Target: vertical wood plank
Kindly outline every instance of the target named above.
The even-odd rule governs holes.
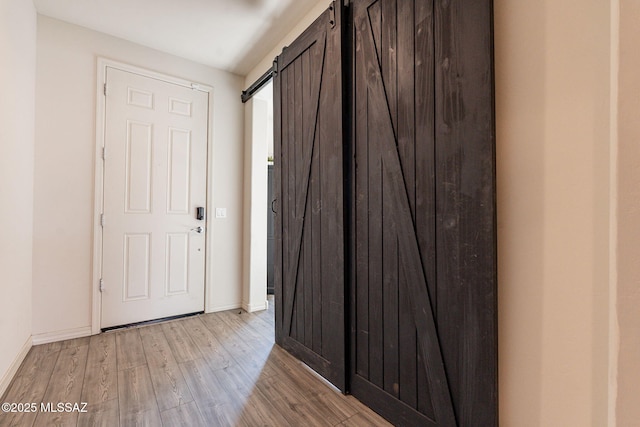
[[[422,94],[416,93],[416,85],[415,26],[414,15],[415,0],[397,2],[397,47],[398,81],[398,149],[405,181],[408,188],[414,191],[408,191],[409,200],[414,220],[417,224],[416,205],[416,136],[415,132],[416,112],[416,98],[422,98]],[[411,407],[417,410],[417,357],[416,330],[410,311],[409,298],[406,279],[403,270],[399,268],[398,287],[398,310],[399,392],[398,398]]]
[[[391,396],[399,397],[399,362],[398,318],[399,314],[398,297],[398,277],[399,273],[398,260],[397,229],[393,213],[392,199],[389,194],[390,189],[383,178],[382,195],[382,236],[385,253],[383,260],[383,305],[383,387]],[[381,5],[381,37],[382,47],[381,68],[387,103],[390,113],[393,128],[396,135],[398,127],[398,88],[397,43],[398,21],[396,0],[384,0]]]
[[[382,308],[383,330],[383,389],[395,397],[399,396],[398,337],[398,263],[397,232],[389,190],[383,176],[383,185],[379,190],[382,194],[382,245],[385,252],[383,258]],[[384,0],[381,4],[381,31],[382,55],[380,59],[382,79],[384,86],[387,104],[391,118],[393,131],[397,136],[398,120],[398,101],[397,97],[398,89],[397,50],[397,6],[395,0]]]
[[[354,143],[355,159],[355,222],[354,226],[355,238],[355,279],[354,283],[355,311],[352,315],[355,319],[355,327],[356,331],[354,342],[355,361],[354,365],[356,373],[366,379],[369,378],[369,290],[370,283],[369,270],[369,218],[369,166],[370,148],[368,144],[368,91],[366,83],[366,69],[364,65],[364,53],[362,49],[362,38],[366,36],[360,27],[354,26],[355,41],[354,82],[354,129],[355,139]],[[361,6],[355,3],[354,7]]]
[[[378,68],[382,66],[381,59],[384,54],[382,43],[382,15],[381,11],[382,7],[382,0],[377,0],[369,3],[371,4],[365,9],[367,10],[369,26],[373,40],[376,55],[374,55],[369,59],[377,61]]]
[[[398,336],[399,342],[399,399],[414,409],[418,409],[417,380],[418,375],[417,370],[418,366],[417,357],[418,349],[416,339],[416,327],[410,312],[410,305],[408,299],[410,296],[407,288],[406,277],[402,268],[400,269],[399,280],[400,284],[399,291],[399,332]]]
[[[418,341],[421,336],[417,333],[416,341],[417,351],[416,349],[417,359],[417,374],[416,378],[417,384],[417,395],[418,397],[417,408],[419,412],[428,416],[435,418],[432,398],[432,394],[437,392],[437,390],[431,390],[432,385],[430,384],[425,367],[426,363],[421,351],[420,350],[420,344]]]
[[[399,273],[397,231],[395,225],[392,220],[386,220],[384,227],[384,246],[387,253],[383,260],[384,266],[383,297],[383,389],[395,397],[399,397],[399,315],[398,292],[398,273]],[[389,202],[390,196],[384,199],[385,212],[392,212],[392,207]]]
[[[416,172],[415,195],[416,199],[415,216],[417,234],[421,251],[422,261],[426,274],[433,311],[437,313],[436,258],[436,221],[435,214],[436,210],[435,199],[435,159],[434,84],[434,75],[433,0],[425,0],[415,3],[415,54],[416,58],[415,73],[415,95],[416,145],[415,152]]]
[[[415,36],[415,140],[415,215],[416,231],[433,311],[437,313],[438,309],[437,302],[436,229],[435,154],[435,88],[434,71],[433,0],[415,1],[413,29]],[[417,384],[418,410],[429,416],[433,414],[430,389],[422,356],[416,346],[418,366],[416,376]],[[407,342],[413,345],[414,339]]]
[[[492,4],[490,0],[479,1],[460,0],[453,2],[435,2],[435,47],[436,111],[436,180],[438,223],[437,247],[438,289],[438,324],[441,329],[443,353],[450,375],[451,393],[457,397],[455,404],[460,426],[497,424],[497,372],[496,267],[494,115],[493,105]]]
[[[343,129],[342,125],[343,107],[342,92],[343,88],[342,75],[341,41],[342,9],[339,2],[335,2],[335,27],[327,33],[326,58],[322,65],[323,79],[320,100],[321,107],[318,112],[318,144],[321,149],[320,157],[322,200],[322,222],[321,227],[329,238],[322,240],[321,245],[325,285],[323,285],[323,293],[326,297],[323,305],[326,309],[322,316],[328,320],[323,327],[324,332],[323,343],[323,353],[332,361],[341,361],[332,364],[333,374],[333,384],[344,390],[345,326],[345,308],[344,304],[345,280],[344,218],[343,167]],[[339,377],[339,383],[334,379]]]
[[[308,173],[306,161],[308,151],[312,144],[304,139],[303,116],[305,104],[302,89],[302,83],[303,79],[302,70],[302,61],[298,59],[292,64],[295,76],[294,85],[294,95],[293,102],[295,114],[294,119],[296,160],[295,158],[295,186],[296,190],[295,194],[296,206],[295,210],[296,220],[301,222],[305,213],[303,211],[305,204],[303,200],[308,196],[300,191],[304,179],[304,175]],[[302,236],[303,241],[299,249],[300,251],[298,266],[298,273],[296,283],[296,295],[294,300],[296,315],[296,340],[301,343],[305,344],[305,298],[306,284],[307,280],[305,266],[305,249],[304,240],[305,228],[303,225]]]
[[[310,193],[311,200],[310,225],[312,274],[313,285],[312,294],[313,303],[312,314],[312,328],[313,344],[312,349],[318,354],[323,354],[323,338],[322,333],[324,321],[322,308],[325,303],[323,292],[323,274],[326,272],[322,264],[322,258],[323,232],[322,227],[323,203],[321,182],[322,170],[320,164],[320,148],[315,148],[312,154]],[[309,62],[309,68],[317,65],[316,63],[312,63],[310,54],[307,50],[303,59]],[[309,123],[306,125],[313,125]]]
[[[315,279],[312,268],[313,261],[312,256],[312,245],[313,211],[314,210],[312,193],[314,184],[313,180],[314,178],[312,169],[309,184],[309,190],[306,195],[308,208],[307,221],[303,234],[303,259],[304,281],[302,282],[304,290],[303,298],[304,328],[304,343],[306,347],[313,348],[313,294]],[[311,102],[310,62],[308,49],[302,55],[298,61],[302,78],[301,99],[302,97],[302,130],[311,125],[308,111],[312,109]],[[310,166],[313,170],[314,153],[318,150],[314,149]],[[301,141],[305,145],[309,145],[314,146],[314,144],[309,144],[305,141]],[[308,150],[312,147],[306,147]]]
[[[328,169],[328,153],[332,153],[325,123],[327,110],[330,107],[326,98],[332,89],[331,75],[329,70],[335,58],[331,57],[327,50],[331,47],[326,46],[327,58],[324,57],[325,53],[316,48],[311,50],[311,62],[315,68],[321,67],[323,88],[319,96],[320,107],[314,120],[317,131],[315,137],[315,143],[318,147],[317,166],[319,170],[319,184],[318,188],[320,208],[319,223],[320,232],[325,236],[319,240],[319,258],[321,274],[319,284],[323,298],[321,308],[321,355],[330,360],[333,356],[333,342],[338,332],[334,329],[331,309],[332,299],[332,286],[338,286],[337,282],[332,281],[332,269],[336,268],[334,261],[335,252],[331,250],[330,245],[338,236],[332,233],[328,212],[332,207],[331,199],[332,195],[328,186],[328,182],[335,177]]]
[[[425,94],[416,91],[416,57],[421,63],[429,59],[416,56],[415,40],[416,34],[414,8],[416,4],[415,0],[402,0],[397,2],[397,111],[398,121],[397,127],[398,149],[404,177],[408,190],[408,195],[414,221],[417,221],[415,208],[416,190],[416,102],[424,102]],[[419,8],[429,1],[421,0]]]
[[[275,341],[281,345],[283,342],[283,333],[281,325],[283,325],[283,304],[284,300],[283,277],[285,257],[283,255],[283,244],[285,237],[283,228],[287,210],[283,187],[283,175],[286,162],[283,161],[285,157],[283,144],[284,138],[283,120],[285,112],[282,106],[282,93],[283,77],[280,68],[280,61],[278,58],[275,63],[276,73],[273,79],[274,103],[274,196],[278,202],[275,203],[276,211],[274,225],[274,292],[275,312],[274,325]]]
[[[374,144],[369,151],[369,233],[369,251],[368,255],[369,273],[369,331],[369,381],[383,389],[383,305],[383,270],[383,259],[387,255],[383,242],[383,206],[382,202],[383,190],[383,167],[379,152]],[[381,122],[372,111],[376,107],[373,100],[368,96],[367,126],[368,132],[373,136],[378,135],[385,131]],[[372,76],[371,70],[378,70],[379,66],[375,57],[367,55],[363,65],[367,70],[368,78],[380,78],[379,73]],[[362,37],[370,39],[371,35],[366,34]],[[384,99],[378,99],[377,102],[385,102]],[[387,108],[386,104],[380,107]]]
[[[391,116],[394,134],[397,134],[398,124],[398,95],[397,44],[397,34],[398,30],[397,25],[397,7],[396,0],[381,0],[380,14],[381,24],[381,42],[382,46],[380,59],[381,63],[382,76],[389,110]]]
[[[297,306],[295,298],[295,292],[297,288],[296,276],[290,284],[289,281],[291,280],[289,272],[294,268],[297,273],[298,266],[295,257],[298,249],[295,245],[295,232],[298,220],[297,215],[298,204],[296,203],[297,169],[299,167],[298,156],[299,149],[296,137],[295,128],[295,68],[290,66],[287,69],[288,80],[287,85],[287,105],[289,122],[284,125],[288,127],[288,176],[289,220],[289,239],[287,243],[288,251],[288,262],[284,280],[287,281],[286,288],[289,294],[285,303],[287,312],[284,323],[291,322],[284,335],[290,336],[297,340]]]

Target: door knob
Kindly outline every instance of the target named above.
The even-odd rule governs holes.
[[[198,226],[198,227],[191,229],[191,231],[194,231],[200,234],[204,231],[204,228],[202,226]]]

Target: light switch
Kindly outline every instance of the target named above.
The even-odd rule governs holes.
[[[227,214],[227,209],[225,208],[216,208],[216,218],[226,218]]]

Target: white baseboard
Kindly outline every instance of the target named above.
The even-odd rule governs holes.
[[[32,346],[32,338],[30,335],[20,350],[20,351],[12,363],[0,382],[0,398],[4,394],[25,358]]]
[[[92,330],[91,326],[82,327],[64,330],[34,335],[33,336],[33,345],[43,344],[76,338],[88,336],[92,335]]]
[[[233,309],[242,308],[242,304],[240,303],[236,303],[234,304],[224,305],[211,307],[210,309],[205,312],[207,313],[211,313],[216,312],[229,310]]]
[[[266,299],[263,303],[259,304],[257,304],[243,303],[242,308],[246,311],[250,313],[258,311],[262,311],[268,309],[268,302]]]

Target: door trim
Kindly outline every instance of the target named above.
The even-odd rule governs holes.
[[[208,94],[207,135],[207,172],[206,183],[207,213],[212,212],[213,200],[212,187],[209,182],[213,160],[213,87],[205,84],[193,82],[128,64],[104,58],[98,56],[97,61],[96,96],[96,127],[94,167],[94,189],[92,263],[92,272],[91,289],[92,299],[91,334],[98,334],[101,330],[101,293],[99,289],[102,272],[102,252],[103,232],[101,224],[101,214],[103,210],[103,204],[104,166],[102,156],[102,149],[105,143],[106,109],[106,98],[104,94],[104,86],[106,82],[107,68],[112,68],[204,92]],[[204,308],[205,312],[209,312],[210,288],[207,284],[212,263],[210,246],[212,241],[212,221],[211,214],[206,214],[205,225],[207,230],[205,244],[205,283]]]

